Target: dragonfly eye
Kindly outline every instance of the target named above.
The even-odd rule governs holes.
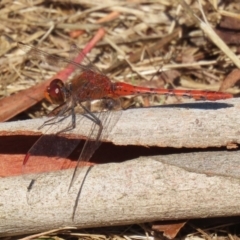
[[[50,103],[57,104],[62,104],[65,100],[64,88],[64,84],[63,84],[62,80],[58,79],[55,79],[51,81],[50,85],[46,88],[45,93],[45,97]]]

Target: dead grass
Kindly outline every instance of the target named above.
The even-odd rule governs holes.
[[[105,37],[88,55],[90,59],[99,69],[107,74],[114,81],[126,81],[136,85],[155,87],[212,90],[217,91],[221,86],[228,73],[235,68],[234,64],[239,66],[239,61],[234,53],[235,49],[229,50],[214,32],[213,28],[219,23],[221,15],[217,10],[226,11],[230,6],[221,5],[216,10],[211,3],[202,1],[202,13],[197,1],[193,1],[189,9],[183,10],[182,6],[175,1],[163,1],[127,1],[121,3],[110,1],[103,5],[96,1],[90,4],[85,3],[79,4],[73,1],[30,1],[3,1],[1,12],[1,31],[16,41],[20,41],[34,45],[49,53],[55,53],[72,59],[72,54],[67,53],[74,43],[80,48],[83,48],[93,35],[96,30],[103,26],[106,31]],[[35,85],[54,74],[59,68],[35,61],[31,64],[27,58],[26,53],[20,50],[14,42],[10,44],[3,35],[1,41],[1,59],[0,94],[2,98]],[[232,85],[226,89],[221,90],[233,93],[239,93],[238,89]],[[26,113],[30,116],[36,116],[35,112],[40,109],[32,109]],[[228,59],[229,53],[237,62]],[[157,104],[163,100],[158,98]],[[212,42],[217,42],[218,48]]]
[[[231,81],[227,76],[240,67],[238,56],[239,48],[236,42],[230,42],[231,37],[240,29],[235,29],[232,21],[239,20],[239,1],[222,1],[219,6],[215,0],[209,1],[188,1],[189,7],[181,0],[159,0],[145,1],[141,0],[117,1],[112,0],[104,1],[78,1],[68,0],[64,1],[22,0],[11,1],[3,0],[0,3],[0,61],[1,65],[0,84],[0,98],[4,98],[35,85],[51,77],[59,70],[58,66],[52,66],[36,61],[30,61],[26,53],[19,49],[15,41],[19,41],[36,46],[49,53],[58,54],[65,57],[74,58],[74,53],[69,55],[69,50],[73,44],[82,49],[90,40],[100,27],[104,27],[106,33],[104,37],[88,55],[90,61],[114,81],[125,81],[135,85],[154,87],[187,89],[220,90],[236,94],[240,92],[236,84],[238,80],[231,75]],[[154,234],[150,228],[146,231],[138,227],[136,231],[131,227],[126,227],[113,234],[108,231],[103,236],[97,228],[93,234],[81,235],[79,231],[69,231],[62,239],[151,239]],[[25,112],[24,117],[34,117],[46,114],[50,110],[50,105],[44,101]],[[150,100],[144,98],[138,99],[126,98],[125,106],[137,106],[148,105]],[[218,36],[226,35],[226,25],[223,30],[220,25],[224,23],[223,16],[232,16],[229,26],[227,37],[222,41]],[[213,233],[205,235],[199,230],[197,236],[202,239],[219,239],[217,230]],[[153,101],[158,104],[165,102],[176,102],[180,99],[167,99],[163,97],[156,97]],[[224,233],[226,239],[238,239],[227,229]],[[10,36],[14,41],[7,40],[2,34]],[[218,35],[215,33],[216,27]]]

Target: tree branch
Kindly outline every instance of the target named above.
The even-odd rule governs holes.
[[[130,224],[170,219],[181,219],[240,215],[240,169],[239,153],[235,152],[206,152],[141,158],[119,164],[115,163],[98,165],[91,168],[84,183],[79,200],[76,199],[84,175],[87,169],[83,169],[68,193],[68,188],[72,173],[70,170],[41,175],[29,191],[27,189],[29,182],[20,176],[0,179],[0,232],[1,236],[32,233],[61,227],[78,226],[82,228],[102,226]],[[73,208],[76,200],[78,201],[74,221],[72,221]]]
[[[113,163],[94,166],[88,173],[78,200],[77,196],[85,173],[88,168],[83,169],[68,193],[68,189],[73,170],[54,172],[40,175],[30,191],[26,191],[29,184],[22,176],[2,178],[0,182],[0,232],[2,236],[32,233],[67,226],[78,226],[82,228],[100,226],[130,224],[157,220],[172,219],[182,219],[240,215],[240,204],[238,200],[240,196],[240,163],[238,151],[231,152],[227,151],[199,152],[194,153],[165,155],[141,158],[121,163]],[[240,104],[238,99],[213,103],[204,103],[184,104],[176,106],[129,110],[112,114],[114,126],[107,129],[108,133],[103,140],[112,142],[117,145],[127,145],[198,148],[228,146],[240,142],[239,128],[240,122],[239,108]],[[5,135],[28,134],[35,134],[40,131],[36,129],[43,123],[42,119],[34,120],[4,123],[0,124],[0,135],[3,140]],[[87,119],[82,119],[75,130],[65,136],[74,137],[85,136],[91,125]],[[77,204],[74,221],[72,220],[73,210],[77,200]]]
[[[108,141],[118,145],[128,145],[149,146],[170,147],[179,148],[183,147],[192,148],[201,148],[226,146],[230,144],[240,144],[240,138],[239,130],[240,122],[240,117],[239,113],[240,103],[238,98],[229,100],[214,102],[198,102],[183,104],[162,106],[154,108],[136,109],[131,109],[123,111],[118,111],[111,113],[111,127],[105,124],[105,130],[108,134],[103,139],[103,141]],[[37,130],[47,118],[38,119],[5,123],[1,123],[0,128],[0,136],[11,135],[31,135],[44,133],[48,127]],[[89,119],[83,118],[78,114],[76,127],[73,131],[62,134],[68,137],[83,137],[88,135],[92,123]],[[57,132],[71,122],[71,118],[69,122],[63,121],[57,129],[51,130]]]

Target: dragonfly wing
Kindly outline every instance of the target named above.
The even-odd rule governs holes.
[[[57,133],[64,132],[68,130],[72,127],[72,116],[64,116],[62,117],[55,117],[50,119],[43,124],[42,127],[44,135],[41,136],[31,148],[26,155],[22,165],[24,178],[30,180],[36,180],[39,176],[40,173],[55,171],[64,169],[69,168],[66,158],[70,155],[80,142],[80,138],[74,139],[68,139]],[[81,115],[81,119],[85,118]]]
[[[68,51],[68,53],[71,58],[71,59],[60,56],[55,54],[51,54],[44,51],[33,46],[20,42],[18,42],[18,45],[20,49],[21,49],[27,54],[28,58],[41,61],[48,64],[48,65],[53,66],[60,68],[65,68],[70,65],[71,66],[72,66],[76,69],[83,71],[94,71],[100,73],[101,73],[91,62],[87,57],[82,50],[78,48],[74,45],[72,48],[72,50]],[[74,73],[79,75],[79,72]],[[78,63],[81,61],[83,64]]]
[[[86,54],[84,54],[84,58],[82,62],[83,65],[86,66],[89,71],[96,72],[100,74],[103,74],[92,62],[88,57]],[[77,45],[73,44],[72,43],[70,51],[68,52],[69,54],[69,59],[75,59],[79,54],[83,54],[83,50],[77,47]]]
[[[75,167],[69,187],[69,190],[76,179],[79,175],[84,165],[84,163],[88,162],[94,153],[100,145],[102,140],[107,138],[108,135],[119,119],[122,111],[111,111],[114,110],[119,110],[121,105],[120,100],[116,99],[104,99],[99,101],[101,107],[101,111],[96,113],[87,112],[85,116],[91,123],[89,130],[88,136],[82,150],[78,160],[77,166]]]

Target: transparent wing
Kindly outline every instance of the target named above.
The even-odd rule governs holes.
[[[82,49],[78,48],[75,44],[72,44],[70,50],[68,51],[69,57],[69,59],[75,59],[79,54],[83,54],[84,56],[83,64],[81,65],[83,65],[91,71],[96,72],[100,74],[103,74],[92,62],[88,57],[86,54],[84,54]]]
[[[77,114],[76,119],[76,125],[81,126],[82,131],[78,130],[77,134],[73,126],[73,115],[55,117],[45,121],[44,125],[42,126],[44,133],[32,147],[27,154],[23,162],[23,170],[24,178],[31,181],[36,181],[40,175],[40,173],[43,173],[61,170],[69,168],[69,160],[66,159],[75,149],[79,144],[85,135],[86,140],[81,149],[79,147],[80,155],[76,164],[69,187],[70,188],[76,178],[80,173],[80,169],[91,157],[100,145],[102,139],[105,139],[118,120],[121,112],[111,110],[120,108],[120,100],[104,99],[98,102],[98,113],[92,113],[87,107],[83,106],[85,113],[83,114]],[[64,132],[70,133],[74,131],[74,139],[69,139],[63,136]]]
[[[76,121],[76,126],[81,126],[89,133],[85,136],[86,140],[84,144],[79,144],[82,138],[81,133],[73,139],[68,139],[59,135],[54,134],[69,127],[70,123],[66,118],[59,123],[59,118],[52,121],[50,126],[46,125],[45,135],[44,135],[35,143],[26,156],[23,167],[25,179],[31,180],[28,184],[27,198],[29,204],[35,204],[33,203],[44,201],[44,195],[47,191],[42,191],[44,187],[36,181],[41,174],[40,173],[52,171],[58,171],[57,174],[62,174],[60,170],[69,168],[69,162],[67,162],[65,158],[69,156],[76,147],[79,152],[80,150],[80,155],[77,161],[74,165],[75,167],[73,171],[72,177],[69,181],[69,190],[78,176],[80,175],[82,168],[91,157],[100,145],[102,140],[106,139],[109,134],[121,115],[121,111],[111,111],[114,104],[114,109],[118,110],[120,105],[120,101],[109,99],[98,101],[102,108],[101,111],[96,113],[88,112],[82,115],[77,114]],[[58,194],[58,189],[55,189],[54,192],[50,192],[49,195],[53,197]],[[78,200],[76,199],[73,214],[74,214],[78,204]],[[57,122],[57,125],[53,124]],[[45,159],[42,159],[43,155]],[[83,180],[86,176],[83,176]]]
[[[18,42],[18,45],[20,49],[21,49],[27,54],[28,58],[42,61],[52,66],[55,66],[60,68],[64,68],[68,66],[69,64],[76,68],[80,69],[82,71],[94,71],[100,73],[101,73],[91,62],[80,48],[79,50],[74,44],[71,49],[68,53],[71,58],[72,59],[70,59],[53,54],[50,54],[33,46],[20,42]],[[79,63],[81,60],[82,64]]]
[[[24,178],[30,180],[37,180],[39,174],[47,172],[56,171],[69,168],[69,162],[66,158],[71,154],[80,142],[81,138],[68,139],[59,133],[63,133],[70,130],[72,127],[72,116],[70,115],[68,116],[64,116],[54,117],[44,123],[42,127],[43,134],[31,148],[26,155],[22,166]],[[84,117],[82,115],[82,120]]]
[[[69,188],[70,189],[72,185],[81,172],[81,167],[84,166],[84,163],[90,160],[90,159],[94,153],[100,145],[102,140],[107,138],[108,135],[119,119],[120,115],[121,115],[121,111],[113,111],[121,109],[121,104],[119,99],[102,99],[99,103],[98,109],[102,109],[99,112],[95,113],[90,112],[88,109],[85,109],[86,113],[85,117],[92,121],[89,130],[88,136],[86,140],[73,173]]]
[[[28,181],[27,184],[28,191],[26,193],[26,197],[29,205],[39,202],[44,201],[46,192],[44,185],[37,181],[41,177],[41,173],[53,172],[54,170],[59,177],[63,172],[58,170],[68,169],[74,167],[74,163],[66,158],[74,151],[74,150],[79,144],[81,140],[80,138],[75,138],[69,139],[63,136],[58,134],[59,130],[61,132],[71,124],[71,116],[68,118],[64,118],[60,117],[53,119],[49,122],[49,120],[44,123],[51,124],[43,126],[44,133],[35,143],[26,155],[22,166],[24,179]],[[53,191],[48,193],[48,196],[54,197],[58,192],[58,187]],[[50,179],[47,184],[51,184]],[[84,116],[81,117],[84,119]]]

